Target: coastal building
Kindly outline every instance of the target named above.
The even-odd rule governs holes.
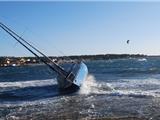
[[[27,61],[23,58],[21,58],[19,62],[20,62],[20,65],[24,65],[26,62]]]
[[[30,62],[32,60],[28,59],[27,58],[27,62]]]
[[[33,63],[36,63],[37,62],[36,59],[33,59]]]

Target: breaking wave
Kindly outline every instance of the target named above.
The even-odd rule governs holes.
[[[0,87],[17,87],[22,88],[27,87],[42,86],[51,85],[56,83],[56,81],[52,79],[47,79],[49,80],[40,80],[28,81],[14,82],[2,82],[0,83]]]
[[[142,58],[137,60],[140,62],[147,62],[147,59],[146,58]]]
[[[112,86],[114,87],[117,94],[117,95],[121,95],[136,96],[134,97],[139,96],[139,97],[142,96],[158,97],[160,97],[160,80],[156,79],[146,79],[142,80],[137,79],[133,80],[121,80],[117,82],[112,82]]]
[[[40,80],[26,81],[12,82],[0,82],[0,89],[10,89],[8,88],[12,89],[16,88],[16,89],[20,88],[31,87],[37,87],[46,86],[53,85],[57,83],[56,80],[52,79],[48,79],[46,80]]]
[[[81,87],[79,94],[106,94],[116,96],[121,96],[138,97],[160,97],[160,80],[155,79],[151,79],[139,80],[140,79],[134,80],[120,80],[120,81],[105,83],[107,82],[98,82],[93,75],[88,75],[87,79],[86,80]]]

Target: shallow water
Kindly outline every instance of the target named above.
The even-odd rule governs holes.
[[[87,78],[81,87],[81,89],[75,93],[69,94],[64,95],[59,93],[57,86],[56,77],[55,73],[52,73],[47,67],[42,65],[38,66],[12,67],[0,68],[0,118],[3,119],[15,120],[18,119],[38,119],[36,120],[43,119],[83,119],[101,119],[132,120],[156,120],[160,119],[160,58],[150,58],[134,59],[130,58],[128,59],[106,60],[91,61],[86,63],[89,69],[89,74]]]

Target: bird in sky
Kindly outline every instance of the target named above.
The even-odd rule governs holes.
[[[130,42],[130,40],[127,40],[127,44],[131,43]]]

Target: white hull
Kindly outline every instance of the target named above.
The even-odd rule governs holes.
[[[87,66],[82,62],[79,63],[78,62],[70,72],[75,76],[72,81],[69,79],[61,77],[63,76],[58,76],[57,79],[58,85],[61,90],[71,89],[69,88],[72,87],[76,87],[76,85],[78,89],[82,84],[85,79],[86,79],[88,72]]]

